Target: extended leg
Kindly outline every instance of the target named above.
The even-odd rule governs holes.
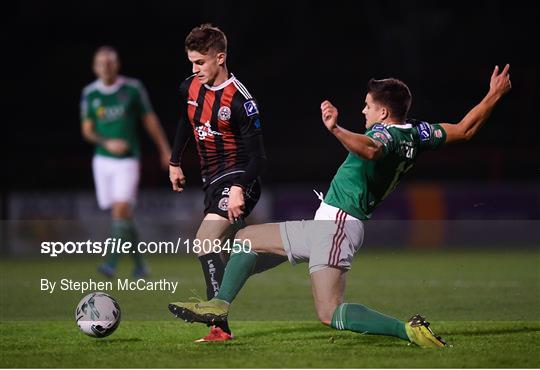
[[[192,321],[207,323],[212,323],[221,321],[227,318],[229,306],[235,298],[249,277],[254,271],[258,258],[258,253],[271,254],[281,256],[286,256],[281,239],[278,224],[265,224],[261,225],[249,226],[237,232],[236,239],[249,240],[252,247],[251,252],[241,251],[237,253],[233,253],[227,265],[221,286],[218,295],[213,299],[208,302],[193,303],[187,302],[175,302],[170,304],[169,308],[173,314],[188,321]]]
[[[348,330],[364,334],[374,334],[392,336],[415,343],[423,347],[436,348],[445,346],[445,342],[429,329],[429,325],[421,315],[414,315],[407,323],[373,310],[361,304],[343,303],[343,298],[345,287],[345,272],[339,269],[328,267],[311,274],[313,296],[319,320],[324,324],[339,330]]]

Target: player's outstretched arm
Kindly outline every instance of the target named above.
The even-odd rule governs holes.
[[[450,143],[466,141],[470,140],[479,130],[489,117],[494,108],[503,96],[511,90],[511,84],[509,70],[510,66],[507,63],[503,70],[499,74],[499,67],[495,65],[491,78],[489,91],[479,104],[470,110],[460,122],[456,124],[451,124],[445,123],[441,124],[442,128],[446,131],[446,143]]]
[[[322,120],[326,127],[342,144],[348,151],[368,160],[377,159],[381,154],[383,149],[381,143],[365,135],[354,133],[341,127],[337,124],[338,110],[327,100],[321,103]]]

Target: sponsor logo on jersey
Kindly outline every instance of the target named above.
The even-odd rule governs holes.
[[[224,197],[220,199],[218,203],[218,208],[223,211],[227,211],[228,209],[228,197]]]
[[[188,98],[187,103],[187,104],[194,105],[192,106],[198,107],[198,103],[196,101],[190,100]]]
[[[120,105],[116,105],[116,106],[105,107],[101,106],[96,109],[96,114],[98,118],[103,122],[101,123],[113,121],[123,118],[123,117],[125,113],[125,107]]]
[[[259,113],[258,109],[255,102],[252,100],[251,100],[244,103],[244,107],[246,111],[246,113],[248,117]]]
[[[218,118],[221,120],[225,121],[230,119],[231,117],[231,112],[230,108],[226,106],[223,106],[219,108],[218,113]]]
[[[207,136],[208,137],[218,136],[222,136],[222,133],[212,130],[211,125],[209,121],[208,121],[202,125],[196,127],[195,130],[199,140],[205,140]]]
[[[417,128],[420,138],[421,141],[427,141],[430,139],[431,135],[431,126],[426,122],[420,122],[417,127]]]

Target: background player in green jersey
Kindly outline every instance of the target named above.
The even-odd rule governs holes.
[[[321,322],[339,330],[349,330],[360,333],[394,336],[417,344],[423,347],[445,347],[445,342],[434,334],[423,317],[415,315],[407,322],[382,314],[363,305],[343,302],[346,275],[354,255],[361,245],[363,238],[363,220],[369,219],[373,210],[395,187],[401,178],[413,165],[419,153],[438,148],[442,145],[471,139],[485,122],[498,102],[511,88],[508,64],[501,73],[496,66],[491,77],[489,92],[458,124],[431,124],[406,120],[411,101],[410,91],[404,83],[396,79],[370,80],[363,113],[366,119],[367,134],[357,134],[338,126],[338,110],[327,100],[321,104],[322,119],[326,127],[349,151],[348,157],[338,170],[325,197],[312,221],[297,221],[250,226],[238,232],[236,237],[251,242],[252,248],[251,252],[239,251],[232,255],[226,269],[221,288],[216,298],[206,302],[194,303],[177,302],[169,304],[169,309],[177,316],[188,321],[213,322],[227,318],[230,305],[248,278],[253,273],[255,264],[262,254],[273,254],[288,257],[292,264],[308,261],[316,310]]]
[[[98,203],[101,209],[112,209],[112,236],[133,243],[137,243],[137,233],[132,218],[132,208],[135,202],[139,178],[139,158],[141,153],[138,132],[138,126],[141,120],[146,130],[159,149],[161,163],[164,169],[168,168],[170,153],[170,147],[159,120],[152,108],[146,90],[140,81],[119,75],[120,62],[117,50],[108,46],[102,46],[94,53],[93,70],[98,79],[83,89],[81,101],[82,134],[85,140],[96,146],[92,164]],[[106,262],[98,267],[99,271],[110,277],[115,275],[119,255],[111,254]],[[148,271],[140,254],[133,253],[135,261],[134,277],[140,277],[147,275]]]

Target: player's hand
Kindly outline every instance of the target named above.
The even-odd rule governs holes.
[[[161,167],[165,170],[167,170],[169,168],[169,164],[171,156],[171,152],[170,150],[168,151],[165,150],[160,152],[160,161]]]
[[[122,155],[128,152],[129,148],[129,144],[125,140],[121,139],[107,139],[103,144],[102,146],[108,151],[113,154],[120,155]]]
[[[172,187],[173,191],[178,192],[182,192],[184,189],[186,181],[185,177],[181,168],[180,167],[170,166],[169,164],[169,178],[172,185]]]
[[[491,77],[490,84],[490,92],[502,96],[511,90],[512,87],[510,78],[509,69],[510,68],[509,64],[506,64],[503,70],[499,74],[499,67],[495,66]]]
[[[228,218],[231,224],[238,220],[243,215],[244,211],[244,204],[245,206],[244,200],[243,189],[238,186],[232,186],[229,191],[228,210]]]
[[[321,103],[322,122],[324,123],[328,130],[332,132],[337,126],[337,122],[338,112],[337,108],[332,105],[328,100],[326,100]]]

